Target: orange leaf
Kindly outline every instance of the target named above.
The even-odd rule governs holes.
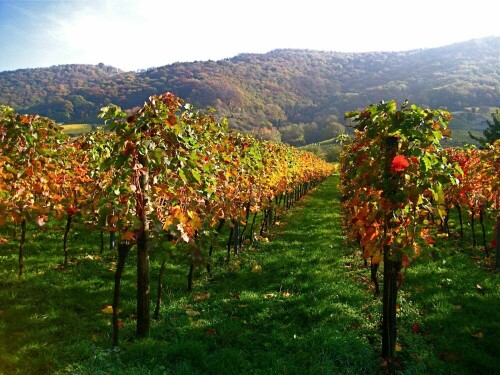
[[[112,305],[107,305],[100,311],[104,314],[112,314],[113,312],[113,310]]]
[[[372,257],[371,262],[373,265],[380,264],[381,260],[381,254],[378,250]]]
[[[424,239],[425,243],[429,245],[432,244],[434,244],[436,241],[433,237],[429,236],[425,236]]]
[[[122,239],[128,241],[134,241],[135,237],[134,233],[130,231],[127,231],[121,235]]]
[[[194,301],[200,301],[204,300],[209,297],[210,297],[210,293],[206,292],[203,292],[203,293],[196,295],[194,295]]]

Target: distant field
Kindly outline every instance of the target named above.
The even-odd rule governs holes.
[[[71,136],[75,136],[89,132],[93,129],[93,125],[91,124],[66,124],[62,126],[64,128],[63,132]]]

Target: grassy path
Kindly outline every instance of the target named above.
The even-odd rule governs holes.
[[[381,302],[373,299],[367,270],[361,267],[361,259],[354,259],[341,234],[337,188],[338,178],[332,177],[295,206],[269,235],[269,242],[263,240],[244,250],[238,258],[224,262],[225,250],[216,250],[213,278],[199,270],[192,293],[185,293],[187,266],[169,265],[165,278],[166,293],[158,322],[153,322],[150,337],[144,340],[134,340],[134,272],[131,259],[124,275],[122,347],[110,350],[110,317],[101,310],[111,302],[114,254],[98,255],[88,244],[98,242],[83,231],[72,236],[72,247],[80,250],[66,270],[53,266],[61,261],[61,254],[49,232],[33,234],[37,239],[37,247],[32,247],[29,260],[31,268],[23,281],[15,279],[15,251],[2,257],[0,280],[0,374],[266,374],[382,374],[378,353],[380,346],[379,325]],[[467,255],[458,252],[442,261],[416,264],[409,271],[400,295],[401,309],[398,318],[401,351],[398,355],[404,374],[492,374],[498,367],[500,340],[500,291],[497,274],[487,272]],[[153,300],[158,261],[153,258]]]
[[[172,373],[227,374],[345,374],[376,373],[379,361],[369,342],[375,339],[375,318],[368,310],[372,299],[368,289],[343,272],[346,268],[346,255],[352,251],[344,248],[340,228],[337,186],[338,178],[332,178],[295,206],[271,233],[268,242],[263,241],[243,252],[238,260],[233,260],[227,268],[219,268],[213,280],[199,280],[192,295],[176,299],[177,293],[173,292],[171,303],[163,312],[170,327],[165,327],[163,322],[152,328],[154,333],[165,328],[164,336],[168,341],[162,343],[163,350],[158,351],[160,358],[153,359],[157,363],[169,363]],[[155,347],[162,337],[155,337],[152,342]],[[360,335],[363,326],[371,333]]]

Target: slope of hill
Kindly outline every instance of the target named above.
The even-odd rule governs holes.
[[[475,115],[488,116],[491,107],[500,106],[500,37],[489,37],[438,48],[400,52],[344,53],[303,50],[277,50],[264,54],[244,54],[225,60],[173,64],[136,72],[125,72],[103,65],[65,65],[45,68],[0,72],[0,102],[22,111],[42,114],[63,122],[79,122],[94,123],[100,107],[113,102],[127,109],[139,105],[151,94],[170,91],[199,107],[214,106],[220,115],[227,116],[232,127],[245,131],[251,131],[264,138],[278,138],[295,145],[315,142],[333,137],[344,130],[343,113],[385,99],[395,99],[400,102],[407,98],[420,106],[439,107],[455,111],[468,111]]]

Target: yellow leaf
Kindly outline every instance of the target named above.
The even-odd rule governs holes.
[[[169,218],[166,219],[163,225],[163,230],[168,230],[169,227],[174,223],[173,219],[169,217]]]
[[[112,305],[107,305],[100,311],[104,314],[113,314],[113,309]],[[121,313],[122,311],[122,309],[118,309],[118,313]]]
[[[483,332],[479,332],[475,334],[470,334],[474,337],[479,339],[483,339],[484,337],[484,336]]]
[[[402,346],[398,343],[396,343],[395,348],[396,352],[400,352],[402,350]]]

